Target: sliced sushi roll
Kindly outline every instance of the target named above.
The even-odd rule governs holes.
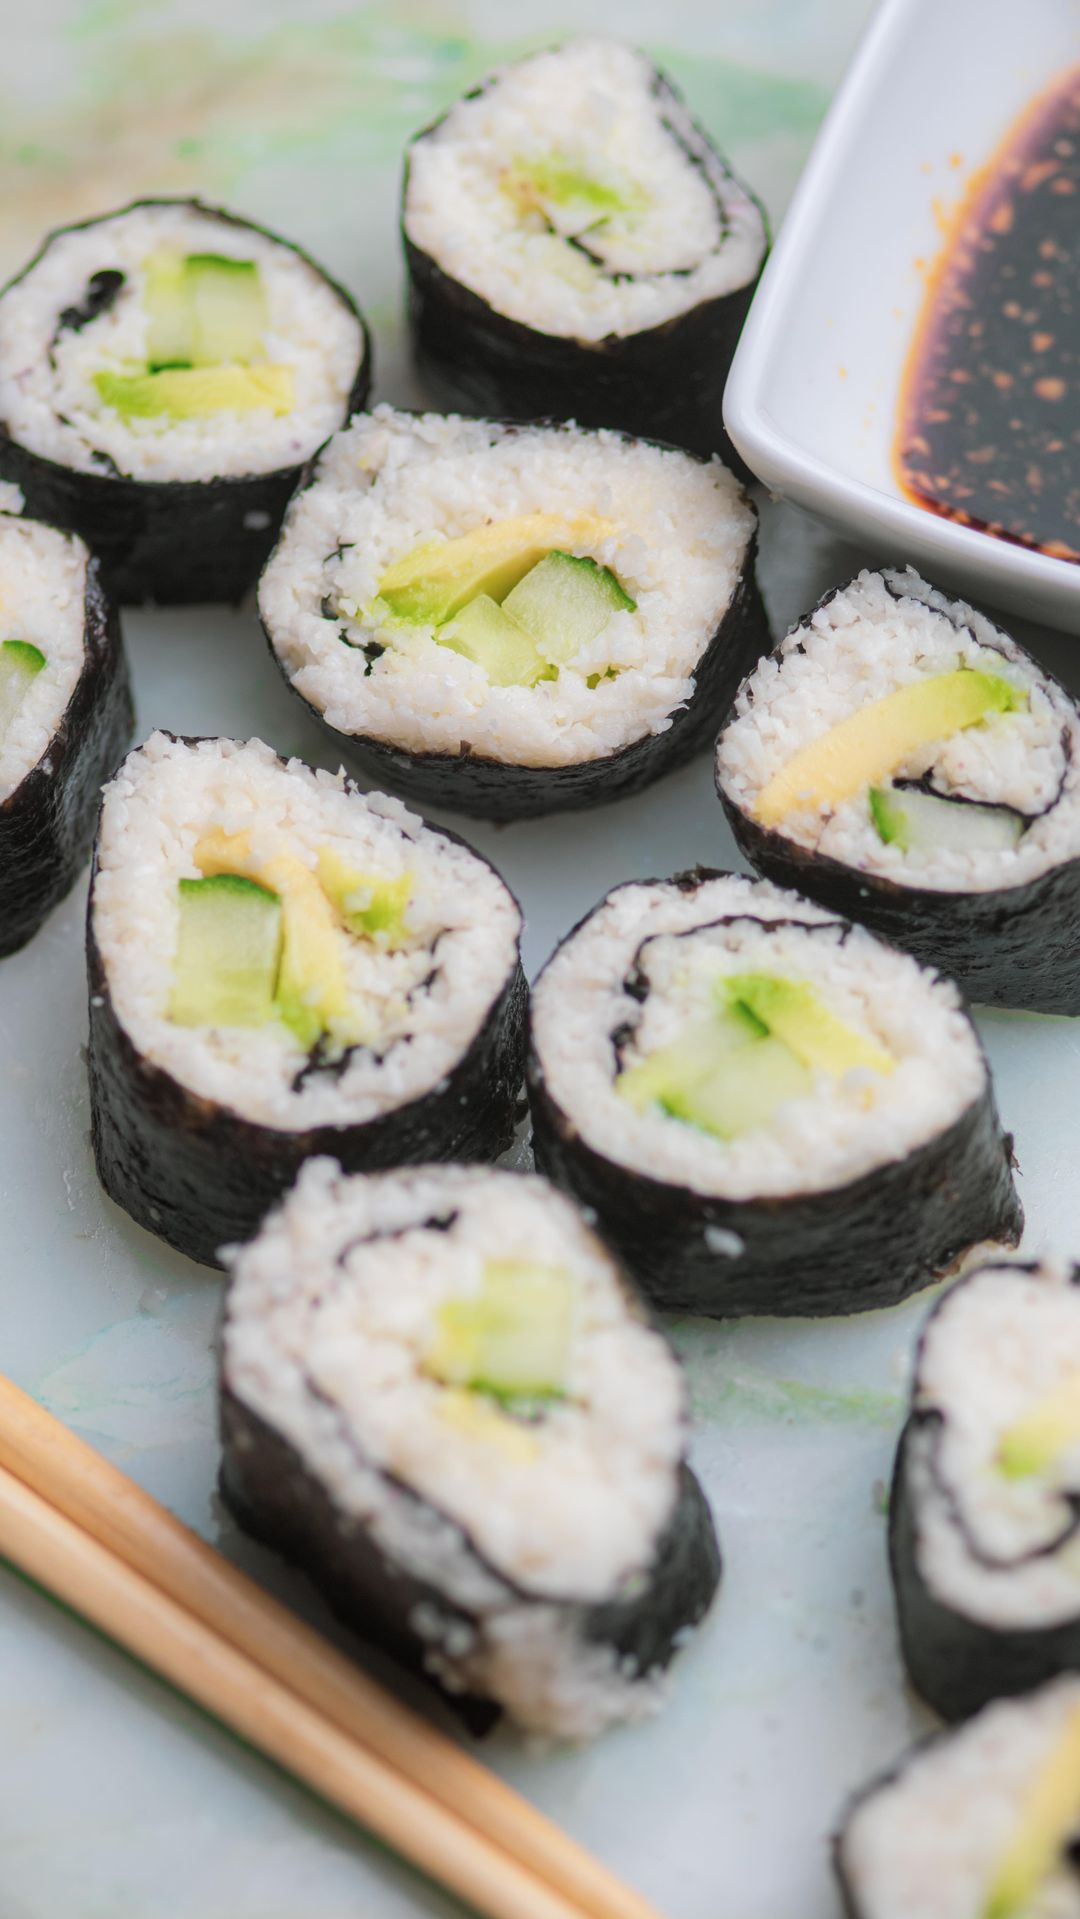
[[[112,774],[130,740],[134,717],[117,613],[101,587],[98,565],[79,539],[46,525],[0,511],[0,957],[13,953],[33,937],[50,910],[69,892],[90,853],[102,784]]]
[[[848,1919],[1077,1919],[1080,1914],[1080,1680],[1061,1678],[1024,1697],[992,1704],[964,1726],[931,1739],[911,1750],[888,1775],[870,1786],[851,1806],[835,1843],[834,1857]]]
[[[549,416],[617,428],[732,457],[720,411],[725,379],[769,244],[764,212],[694,120],[666,77],[640,51],[604,38],[581,38],[499,69],[411,143],[407,153],[402,216],[413,338],[420,371],[437,403],[473,413],[530,419]]]
[[[235,216],[193,200],[148,200],[50,235],[35,258],[0,294],[0,476],[21,486],[31,512],[80,534],[100,557],[106,588],[122,602],[238,601],[251,586],[269,549],[300,470],[323,440],[363,404],[370,382],[370,348],[364,323],[351,298],[297,247]]]
[[[985,1056],[955,987],[864,931],[789,892],[738,876],[699,870],[668,881],[631,882],[613,889],[556,950],[533,987],[529,1085],[538,1166],[597,1214],[601,1229],[653,1301],[664,1309],[715,1315],[844,1313],[893,1304],[951,1267],[979,1241],[1017,1242],[1023,1219],[1011,1174],[1011,1140],[1002,1136]]]
[[[276,659],[292,687],[369,773],[422,802],[501,819],[585,806],[637,790],[708,743],[741,678],[770,643],[753,571],[757,515],[723,465],[617,435],[549,425],[524,427],[378,408],[330,440],[287,513],[282,535],[259,586],[260,613]]]
[[[952,1288],[934,1310],[921,1338],[908,1421],[899,1448],[890,1513],[890,1555],[905,1661],[916,1689],[946,1718],[965,1717],[996,1695],[1023,1691],[1064,1669],[1080,1669],[1080,1267],[1042,1263],[984,1264]]]
[[[713,1599],[721,1567],[705,1495],[686,1465],[687,1419],[682,1370],[663,1336],[649,1324],[618,1265],[572,1205],[540,1179],[489,1168],[427,1166],[352,1178],[323,1158],[306,1165],[296,1186],[250,1245],[230,1250],[222,1361],[223,1490],[243,1523],[302,1565],[351,1626],[421,1663],[448,1689],[492,1700],[528,1731],[579,1741],[653,1710],[664,1697],[663,1669]]]
[[[1051,1013],[1080,1013],[1080,949],[1073,931],[1080,909],[1080,709],[1070,694],[1012,639],[966,603],[949,600],[910,569],[863,573],[824,600],[747,679],[718,743],[716,784],[741,852],[757,870],[859,920],[955,978],[972,1000]]]
[[[249,1237],[307,1156],[331,1150],[350,1170],[442,1158],[494,1158],[511,1144],[523,1074],[523,1029],[527,992],[518,954],[521,911],[493,868],[454,836],[432,829],[391,797],[359,793],[347,779],[279,760],[261,741],[181,740],[157,732],[128,757],[104,796],[88,922],[91,1111],[97,1168],[106,1192],[140,1224],[194,1258],[213,1265],[224,1242]]]

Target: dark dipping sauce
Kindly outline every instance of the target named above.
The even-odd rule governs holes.
[[[1009,133],[998,154],[973,185],[925,301],[901,400],[897,458],[902,487],[919,505],[961,523],[1065,560],[1080,562],[1080,71],[1078,66],[1037,100]]]

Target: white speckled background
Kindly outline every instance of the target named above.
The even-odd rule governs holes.
[[[273,0],[238,0],[228,12],[206,0],[41,0],[6,31],[0,121],[0,268],[14,270],[47,227],[155,189],[216,195],[302,241],[356,292],[375,326],[377,397],[413,402],[399,327],[396,186],[401,142],[494,60],[583,25],[636,37],[671,66],[697,110],[779,217],[823,109],[870,6],[865,0],[671,0],[667,6],[526,0],[511,12],[489,0],[415,0],[348,10],[324,0],[290,14]],[[694,1459],[713,1501],[728,1566],[719,1605],[678,1669],[667,1715],[581,1754],[531,1755],[505,1733],[488,1743],[489,1760],[677,1919],[837,1919],[825,1839],[847,1793],[926,1723],[900,1682],[884,1556],[883,1502],[911,1344],[927,1303],[834,1323],[679,1323],[698,1419]],[[20,1579],[0,1567],[0,1919],[390,1919],[452,1911],[447,1901]],[[242,1541],[215,1500],[214,1341],[221,1283],[139,1231],[99,1193],[88,1149],[81,885],[28,950],[0,967],[0,1365],[200,1530],[320,1619],[303,1585]],[[530,968],[611,883],[733,857],[703,760],[639,798],[597,814],[499,829],[462,823],[524,899]],[[274,675],[251,611],[132,614],[126,620],[139,730],[259,732],[280,750],[334,765],[334,752]],[[1075,1023],[997,1014],[982,1019],[1006,1122],[1016,1133],[1031,1250],[1080,1243]],[[766,508],[762,564],[771,614],[780,627],[861,560],[791,510]],[[1029,633],[1043,659],[1076,677],[1070,643]]]

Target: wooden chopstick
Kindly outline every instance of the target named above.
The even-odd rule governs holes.
[[[271,1758],[364,1825],[435,1880],[493,1919],[580,1919],[579,1910],[336,1726],[93,1538],[7,1470],[0,1467],[0,1549],[14,1564]]]
[[[293,1696],[423,1795],[430,1813],[413,1814],[419,1822],[444,1810],[519,1869],[588,1919],[657,1919],[656,1910],[492,1773],[402,1703],[185,1526],[141,1488],[13,1384],[0,1375],[0,1466],[45,1500],[109,1556],[114,1555],[176,1608],[241,1654],[245,1665],[273,1678]],[[8,1551],[6,1514],[0,1530],[0,1551]],[[527,1919],[517,1893],[512,1919]],[[182,1690],[191,1690],[183,1675],[168,1674]],[[84,1612],[77,1590],[66,1602]],[[44,1585],[59,1591],[52,1579],[33,1573]],[[412,1844],[400,1845],[406,1856],[418,1857]],[[108,1616],[98,1623],[111,1632]]]

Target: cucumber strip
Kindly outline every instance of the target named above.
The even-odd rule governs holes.
[[[31,683],[46,664],[46,656],[34,645],[26,641],[8,640],[0,643],[0,745],[20,709]]]
[[[1017,847],[1027,824],[1023,816],[1009,808],[941,796],[916,789],[889,787],[870,788],[869,805],[874,826],[883,843],[897,845],[901,851],[1007,851]]]
[[[280,897],[251,879],[235,873],[222,873],[199,879],[183,879],[178,884],[179,930],[169,1017],[179,1025],[257,1026],[268,1022],[275,1014],[275,995],[282,945],[282,911]]]
[[[501,608],[530,635],[541,655],[554,666],[569,662],[606,629],[614,611],[634,611],[637,603],[627,594],[612,571],[589,557],[578,557],[555,548],[525,575],[504,600]]]

